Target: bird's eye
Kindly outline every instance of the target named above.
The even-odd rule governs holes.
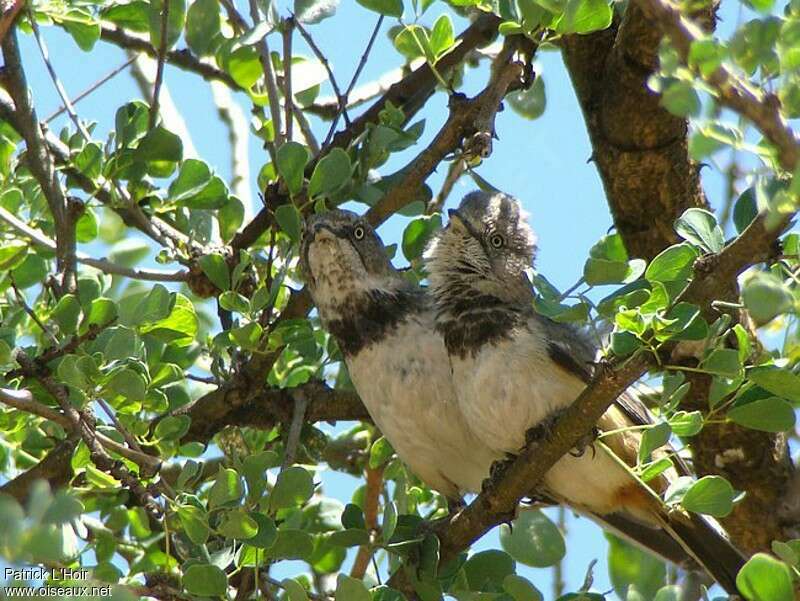
[[[492,247],[497,248],[501,248],[504,244],[504,239],[502,235],[498,234],[494,234],[490,237],[489,241]]]
[[[364,227],[360,225],[357,225],[353,230],[353,235],[356,241],[357,240],[362,240],[364,237],[366,232]]]

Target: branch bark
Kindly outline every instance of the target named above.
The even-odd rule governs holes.
[[[674,6],[660,0],[639,0],[629,5],[622,19],[610,29],[587,36],[569,36],[562,42],[563,55],[581,105],[593,148],[593,157],[601,176],[613,218],[630,254],[649,259],[678,240],[673,228],[674,220],[690,207],[709,208],[699,177],[699,166],[688,157],[687,122],[661,108],[659,96],[648,89],[647,80],[658,67],[657,52],[664,30],[653,24],[662,22],[686,60],[692,37],[702,32],[697,24],[689,24]],[[720,473],[749,495],[723,523],[739,547],[746,551],[768,550],[771,540],[787,538],[777,512],[793,473],[784,437],[726,425],[708,425],[692,442],[695,468],[700,475]],[[706,277],[692,284],[692,294],[708,319],[713,320],[720,316],[709,304],[713,299],[738,300],[738,265],[765,260],[777,234],[760,220],[729,247],[727,256],[738,259],[720,263],[712,256],[701,261],[695,268]],[[781,118],[776,106],[750,93],[725,71],[716,73],[709,83],[716,88],[720,102],[751,119],[779,150],[780,164],[789,171],[797,160],[797,142]],[[691,390],[684,402],[686,409],[706,409],[710,376],[690,373]],[[713,23],[713,15],[708,13],[697,16],[708,30]]]

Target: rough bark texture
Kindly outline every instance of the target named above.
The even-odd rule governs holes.
[[[631,256],[651,259],[666,247],[679,241],[673,228],[674,220],[690,207],[709,207],[701,184],[698,164],[689,158],[686,121],[669,113],[660,106],[658,96],[647,88],[647,80],[658,66],[657,52],[662,33],[642,12],[638,5],[631,3],[623,17],[611,29],[587,36],[568,36],[562,44],[564,58],[582,108],[593,148],[593,158],[601,176],[613,218]],[[793,470],[784,436],[767,434],[727,424],[707,426],[692,442],[695,467],[699,475],[720,474],[729,479],[736,488],[747,492],[746,498],[723,523],[735,541],[746,553],[769,549],[771,540],[789,538],[789,532],[780,521],[778,510],[791,481]],[[685,402],[685,409],[706,410],[710,377],[694,373],[690,378],[692,389]],[[738,296],[735,273],[720,274],[711,299],[737,300]],[[703,307],[706,319],[712,321],[720,315],[707,304]]]

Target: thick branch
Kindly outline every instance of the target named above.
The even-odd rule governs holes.
[[[190,415],[193,423],[182,441],[197,441],[206,442],[225,426],[233,425],[269,429],[278,423],[291,423],[296,399],[300,394],[309,400],[305,413],[305,422],[369,420],[369,415],[355,392],[334,390],[315,380],[294,389],[267,388],[265,384],[254,385],[241,382],[235,379],[217,390],[203,397],[191,405],[181,409],[178,413]]]
[[[46,480],[54,490],[66,485],[72,477],[71,461],[76,441],[68,438],[57,445],[36,465],[0,486],[0,493],[8,494],[22,502],[26,500],[32,485],[39,480]]]

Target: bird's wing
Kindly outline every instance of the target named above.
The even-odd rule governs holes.
[[[533,313],[537,327],[542,328],[545,332],[549,357],[562,368],[587,383],[591,380],[597,352],[585,332],[569,324],[556,322],[542,315]],[[626,391],[615,400],[614,404],[597,425],[605,430],[624,428],[628,426],[640,426],[653,424],[655,420],[645,404],[631,391]],[[606,441],[615,453],[630,464],[635,465],[636,452],[641,436],[639,432],[629,432],[625,436],[613,437]],[[689,475],[690,471],[684,460],[675,453],[673,457],[676,468],[680,475]]]

